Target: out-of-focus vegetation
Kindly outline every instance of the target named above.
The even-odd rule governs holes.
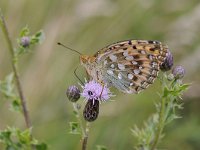
[[[73,150],[80,149],[80,137],[68,134],[68,130],[69,126],[68,122],[75,119],[72,112],[72,106],[67,100],[65,93],[66,88],[70,85],[78,82],[73,73],[74,69],[79,65],[79,56],[56,45],[58,41],[78,50],[82,53],[92,55],[99,49],[114,42],[127,39],[147,39],[158,40],[168,44],[174,56],[175,63],[184,66],[186,70],[186,75],[185,80],[192,83],[191,87],[183,97],[184,103],[184,108],[180,113],[184,118],[175,121],[168,125],[165,131],[165,137],[159,147],[163,148],[181,150],[196,150],[200,149],[200,111],[199,107],[200,103],[200,79],[199,74],[200,62],[200,35],[200,4],[199,0],[133,0],[65,0],[61,1],[51,0],[42,1],[36,0],[32,1],[20,0],[0,0],[0,6],[5,16],[12,40],[16,39],[22,27],[26,25],[34,32],[42,28],[46,36],[45,41],[31,52],[24,55],[19,63],[22,83],[25,95],[28,100],[28,106],[34,128],[33,133],[36,138],[46,142],[52,150],[62,150],[66,149]],[[159,90],[158,81],[149,88],[138,95],[125,95],[118,92],[114,102],[102,103],[100,110],[100,115],[97,121],[93,123],[91,128],[88,146],[89,149],[95,149],[96,145],[105,145],[110,150],[133,149],[134,143],[136,142],[131,134],[130,128],[136,123],[139,127],[154,111],[154,101],[158,99],[157,92]],[[9,101],[5,101],[1,95],[0,102],[0,129],[4,129],[8,125],[24,126],[23,119],[20,115],[9,111]],[[6,43],[1,31],[0,34],[0,79],[3,79],[11,70],[10,57]],[[84,70],[79,67],[78,73],[84,80]],[[17,40],[12,42],[17,44]]]

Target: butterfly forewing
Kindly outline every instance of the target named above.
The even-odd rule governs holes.
[[[156,41],[138,40],[131,40],[127,41],[124,41],[116,43],[106,47],[99,51],[95,55],[97,64],[101,64],[102,68],[102,79],[105,84],[109,84],[115,87],[121,91],[127,93],[137,93],[142,90],[146,88],[151,84],[152,84],[155,79],[158,75],[159,67],[164,61],[166,57],[168,51],[168,47],[160,42]]]

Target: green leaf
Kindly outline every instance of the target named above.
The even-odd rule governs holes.
[[[17,136],[20,142],[20,143],[24,144],[28,144],[28,146],[31,142],[30,139],[31,141],[30,130],[31,129],[27,129],[23,131],[17,130],[16,130],[17,132]]]
[[[78,122],[71,122],[69,123],[70,127],[70,133],[73,134],[80,134]]]
[[[187,90],[190,86],[192,84],[182,84],[181,86],[180,84],[180,89],[183,91]]]
[[[36,150],[47,150],[48,149],[47,144],[43,143],[39,144],[38,144],[34,147],[36,147]]]
[[[163,97],[167,97],[170,92],[168,88],[166,87],[164,87],[163,96]]]
[[[8,128],[3,131],[0,131],[0,140],[8,150],[29,150],[31,146],[31,145],[35,145],[36,149],[37,150],[47,150],[47,145],[44,143],[40,143],[35,139],[31,137],[31,129],[21,130],[17,128],[13,127],[6,127]]]
[[[3,95],[7,98],[11,98],[16,97],[16,96],[14,92],[14,77],[13,73],[10,74],[5,77],[5,80],[1,81],[0,82],[0,93],[1,91]]]
[[[17,56],[18,56],[27,52],[27,49],[21,46],[20,43],[19,44],[20,46],[17,48],[15,52],[16,52]]]
[[[182,117],[175,115],[177,114],[171,114],[167,119],[165,123],[166,124],[167,124],[173,121],[173,120],[181,118]]]
[[[43,31],[38,31],[37,33],[32,36],[31,37],[31,42],[29,42],[33,45],[39,43],[41,43],[44,39],[45,38],[44,33]]]
[[[13,110],[20,112],[22,111],[21,106],[21,102],[19,98],[12,101],[12,106]]]
[[[10,141],[11,133],[9,130],[4,130],[6,131],[0,131],[0,140]]]
[[[26,26],[23,28],[22,29],[20,32],[20,37],[27,36],[29,35],[30,31],[28,27],[29,26]]]

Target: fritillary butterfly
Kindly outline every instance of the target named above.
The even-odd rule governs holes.
[[[137,93],[146,88],[151,84],[152,84],[158,75],[159,70],[159,66],[163,63],[167,55],[168,51],[168,46],[158,41],[142,40],[126,40],[128,41],[123,41],[112,44],[100,50],[93,56],[81,55],[80,58],[81,63],[85,68],[90,77],[100,83],[105,84],[109,86],[113,86],[119,90],[125,93]]]

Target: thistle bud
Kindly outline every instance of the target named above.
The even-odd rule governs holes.
[[[160,69],[163,71],[167,71],[171,69],[173,65],[173,56],[169,50],[167,53],[167,54],[166,58],[162,64],[160,65]]]
[[[29,47],[30,43],[30,37],[26,36],[22,37],[20,42],[21,46],[25,47],[23,48]]]
[[[184,77],[185,73],[185,69],[181,66],[175,66],[177,67],[173,68],[172,73],[174,75],[175,79],[180,79]]]
[[[66,94],[68,98],[71,102],[75,102],[79,100],[78,99],[80,98],[80,89],[79,91],[78,87],[75,86],[71,86],[67,89]]]

